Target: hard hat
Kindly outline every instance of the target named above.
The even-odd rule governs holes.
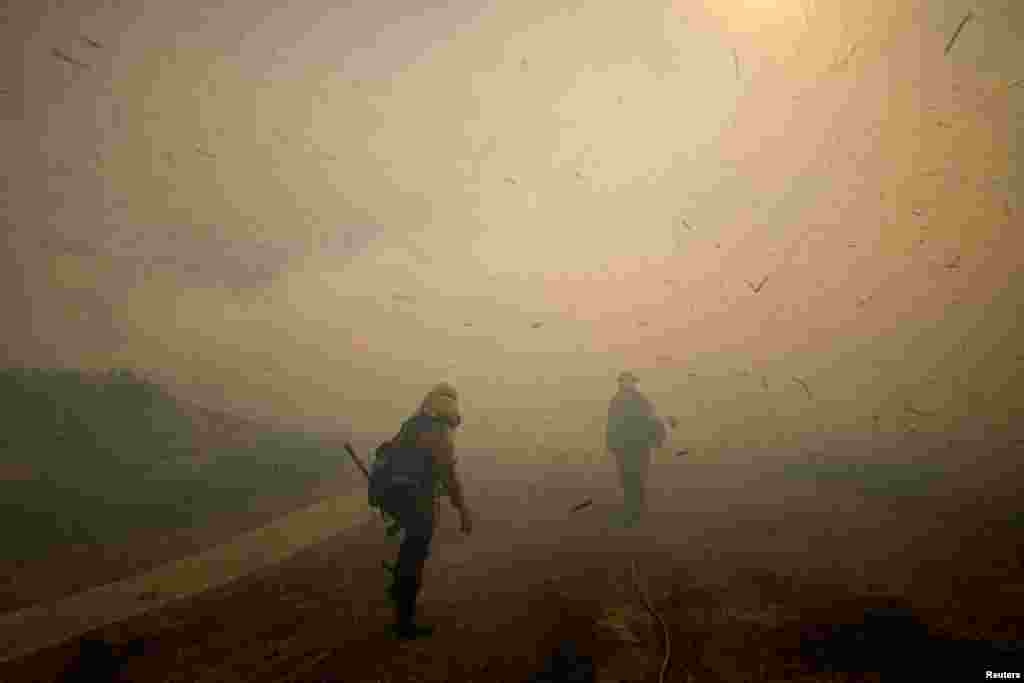
[[[454,386],[448,382],[440,382],[432,389],[430,393],[448,397],[454,400],[458,401],[458,395]]]
[[[420,410],[424,414],[434,418],[443,420],[453,427],[461,425],[461,416],[458,405],[458,398],[457,391],[450,383],[442,382],[435,386],[427,395],[422,402]]]

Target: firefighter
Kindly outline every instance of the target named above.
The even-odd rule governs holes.
[[[390,596],[395,604],[396,616],[393,632],[397,638],[408,640],[432,635],[433,628],[415,623],[416,601],[422,585],[423,570],[439,516],[441,495],[446,494],[459,514],[461,531],[466,535],[472,533],[472,516],[464,501],[462,485],[457,473],[454,451],[454,431],[461,423],[456,389],[448,383],[440,383],[429,392],[414,415],[404,422],[398,435],[389,443],[388,466],[381,489],[379,508],[397,520],[402,530],[403,536],[394,568],[394,580],[390,589]]]
[[[615,458],[623,494],[623,509],[619,522],[627,528],[636,525],[646,510],[646,484],[652,449],[662,446],[667,434],[664,423],[656,416],[653,404],[637,389],[638,379],[632,372],[626,371],[618,375],[618,389],[609,406],[606,436],[607,447]]]

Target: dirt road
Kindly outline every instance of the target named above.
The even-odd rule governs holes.
[[[0,615],[0,660],[12,659],[64,641],[94,629],[163,607],[174,601],[222,586],[260,569],[280,563],[301,550],[317,544],[366,522],[370,517],[364,493],[357,492],[331,498],[284,516],[270,524],[237,537],[198,554],[170,563],[139,576],[96,587],[52,603],[38,605]]]

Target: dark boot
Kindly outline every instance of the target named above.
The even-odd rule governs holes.
[[[392,630],[395,637],[401,640],[411,640],[432,635],[433,627],[415,624],[416,602],[420,586],[414,577],[397,577],[393,592],[396,608],[396,622]]]
[[[626,528],[632,528],[637,524],[640,518],[643,505],[643,497],[639,477],[637,473],[631,470],[627,470],[624,484],[623,497],[622,526]]]

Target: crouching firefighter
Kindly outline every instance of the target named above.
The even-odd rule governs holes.
[[[461,422],[456,391],[451,385],[442,382],[428,393],[417,412],[403,423],[398,434],[377,449],[370,473],[369,492],[370,505],[379,509],[396,520],[403,533],[389,594],[395,605],[396,621],[393,629],[395,637],[407,639],[429,636],[433,628],[415,623],[416,602],[422,583],[423,570],[440,512],[440,497],[446,492],[453,506],[459,512],[461,532],[471,534],[472,519],[464,501],[462,487],[456,471],[453,434]]]

